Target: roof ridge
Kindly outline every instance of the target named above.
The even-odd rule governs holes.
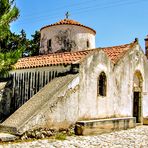
[[[92,48],[94,49],[84,50],[78,51],[64,52],[58,52],[50,53],[42,55],[31,56],[27,57],[23,57],[18,60],[23,59],[32,58],[36,58],[40,57],[47,56],[47,57],[51,55],[51,56],[65,54],[71,54],[85,52],[89,52],[97,49],[99,48]]]
[[[101,47],[101,49],[108,48],[121,47],[127,46],[133,43],[127,43],[129,44],[124,44],[113,46]]]
[[[118,62],[118,60],[122,58],[126,53],[136,45],[138,44],[138,40],[136,38],[134,41],[128,44],[124,44],[110,47],[105,47],[101,49],[104,50],[104,51],[112,61],[114,64]]]
[[[138,44],[138,39],[136,37],[135,40],[131,42],[126,44],[122,44],[114,46],[101,47],[101,49],[108,48],[109,48],[122,47],[130,45],[129,46],[131,45],[132,46],[136,44]]]

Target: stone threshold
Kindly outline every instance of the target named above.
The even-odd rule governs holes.
[[[116,130],[125,130],[129,128],[134,128],[136,125],[136,118],[134,117],[124,117],[122,118],[112,118],[104,119],[92,120],[80,121],[76,122],[75,129],[75,134],[78,135],[91,135],[104,133],[109,132]]]

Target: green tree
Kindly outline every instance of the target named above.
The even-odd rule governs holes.
[[[9,49],[10,43],[10,39],[12,34],[10,30],[10,23],[16,19],[17,19],[18,15],[19,15],[19,11],[17,7],[13,4],[14,2],[14,0],[0,0],[0,75],[3,75],[8,73],[8,71],[12,69],[12,65],[17,61],[21,54],[22,50],[22,48],[16,50],[12,50],[12,48]]]
[[[35,32],[32,36],[31,34],[32,38],[31,40],[27,40],[27,41],[26,44],[27,42],[27,47],[25,51],[25,54],[29,56],[34,56],[39,55],[40,40],[40,32],[39,31],[35,31]]]
[[[15,5],[13,5],[14,1],[15,0],[0,0],[0,40],[4,39],[4,38],[10,34],[10,23],[16,19],[17,19],[18,15],[19,15],[19,11]]]
[[[22,50],[14,50],[16,51],[12,51],[4,53],[0,53],[0,77],[4,77],[8,75],[9,71],[13,69],[13,64],[17,62],[17,60],[21,57],[22,53]]]
[[[0,39],[0,43],[1,47],[0,52],[5,53],[11,51],[9,50],[14,51],[20,48],[21,46],[21,36],[14,33],[10,33],[10,35],[5,37],[5,39],[1,40]]]
[[[33,39],[31,41],[32,48],[31,53],[31,55],[35,56],[33,55],[39,55],[40,41],[40,32],[39,31],[35,31],[35,32],[32,36]]]

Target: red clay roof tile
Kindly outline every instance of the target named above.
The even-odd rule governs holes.
[[[18,60],[18,62],[13,66],[17,69],[21,69],[34,67],[38,67],[42,66],[43,67],[49,65],[66,64],[71,64],[75,62],[77,62],[84,58],[86,55],[90,53],[89,49],[88,51],[71,52],[58,53],[43,55],[31,57],[22,58]]]
[[[64,19],[56,23],[42,27],[40,30],[41,30],[48,27],[59,25],[72,25],[81,26],[91,30],[96,34],[96,31],[93,29],[84,25],[83,25],[80,23],[74,20],[68,19]]]
[[[96,50],[99,50],[97,49],[91,49],[93,50],[88,50],[82,51],[72,52],[56,53],[44,55],[41,55],[32,57],[28,57],[19,59],[17,63],[13,66],[17,69],[21,69],[37,67],[41,67],[53,65],[64,64],[68,64],[79,63],[81,59],[82,60],[89,54],[90,54]],[[98,49],[102,49],[107,55],[110,58],[113,63],[115,63],[132,47],[133,43],[129,44],[127,44],[123,45],[110,47],[100,48]]]
[[[102,49],[108,56],[112,61],[114,63],[116,63],[126,52],[128,50],[131,48],[132,42],[131,44],[127,44],[118,46],[108,47],[102,48]]]

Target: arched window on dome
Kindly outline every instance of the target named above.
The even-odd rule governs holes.
[[[87,40],[86,45],[87,43],[87,48],[91,47],[90,46],[89,40]]]
[[[106,96],[107,86],[107,81],[106,74],[103,72],[101,72],[98,78],[98,87],[97,85],[98,89],[97,87],[98,91],[97,89],[97,95],[100,96]]]
[[[50,38],[47,42],[47,44],[48,52],[52,51],[51,40]]]

